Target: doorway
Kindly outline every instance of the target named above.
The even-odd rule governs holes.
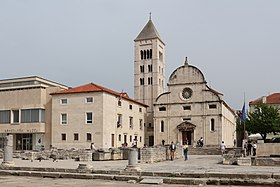
[[[192,140],[193,142],[192,136],[193,138],[192,133],[192,131],[182,131],[182,140],[183,144],[187,139],[188,141],[188,145],[192,145]]]
[[[16,134],[16,150],[32,150],[33,146],[32,145],[32,134]]]

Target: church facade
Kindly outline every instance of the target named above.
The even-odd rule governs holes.
[[[168,88],[166,92],[164,87],[165,83],[165,45],[150,18],[148,22],[135,40],[134,75],[134,95],[135,99],[148,105],[147,114],[147,120],[145,137],[147,145],[160,145],[163,141],[167,144],[174,142],[182,144],[187,141],[189,145],[195,145],[198,139],[203,138],[205,146],[218,146],[223,140],[228,148],[233,146],[236,138],[236,131],[235,111],[230,108],[223,99],[223,95],[208,86],[205,78],[202,72],[196,67],[188,64],[187,57],[183,66],[177,68],[170,76],[167,84]]]

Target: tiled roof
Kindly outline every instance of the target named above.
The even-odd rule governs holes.
[[[273,93],[273,94],[266,96],[264,96],[253,101],[250,101],[249,104],[250,105],[263,104],[261,103],[272,104],[280,104],[280,93]],[[265,98],[265,99],[262,98],[266,97]]]
[[[218,95],[224,96],[223,95],[223,94],[213,89],[208,86],[206,87],[212,92]]]
[[[136,103],[137,103],[146,107],[149,107],[146,104],[142,103],[128,97],[127,93],[120,93],[109,89],[93,83],[90,83],[88,84],[73,88],[70,88],[70,89],[57,92],[51,93],[51,95],[67,94],[82,93],[99,92],[106,92],[108,93],[119,97],[133,102]]]

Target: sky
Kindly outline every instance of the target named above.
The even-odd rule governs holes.
[[[227,104],[234,109],[241,109],[243,104],[269,94],[280,92],[279,70],[280,48],[280,0],[214,0],[208,1],[186,0],[143,0],[139,1],[121,0],[0,0],[0,79],[6,79],[30,76],[37,76],[72,87],[83,85],[92,82],[119,92],[127,92],[133,99],[133,84],[134,40],[148,21],[150,11],[152,15],[152,20],[166,46],[166,82],[174,70],[183,64],[187,55],[190,64],[195,66],[202,71],[209,86],[224,94],[224,99]]]

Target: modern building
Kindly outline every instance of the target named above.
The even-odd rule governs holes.
[[[129,98],[127,94],[116,92],[93,83],[84,85],[59,92],[52,93],[52,146],[61,149],[79,148],[84,149],[89,149],[91,143],[94,143],[97,148],[113,148],[120,147],[125,145],[130,146],[136,142],[138,147],[144,147],[144,127],[146,119],[146,111],[147,105]]]
[[[155,144],[161,144],[163,139],[166,143],[175,142],[182,144],[187,140],[190,145],[195,145],[198,140],[203,137],[205,146],[218,146],[223,140],[227,147],[233,147],[236,136],[236,129],[235,112],[226,103],[223,99],[223,94],[220,93],[209,87],[203,74],[197,67],[188,64],[187,57],[184,66],[179,67],[170,75],[168,83],[168,91],[158,96],[154,104],[154,126]]]
[[[50,93],[60,91],[68,88],[67,86],[44,79],[36,76],[28,77],[10,79],[0,80],[0,146],[3,147],[4,139],[8,133],[13,135],[13,144],[14,150],[38,150],[44,146],[49,147],[51,143],[51,119],[52,115],[51,110],[51,98]]]

